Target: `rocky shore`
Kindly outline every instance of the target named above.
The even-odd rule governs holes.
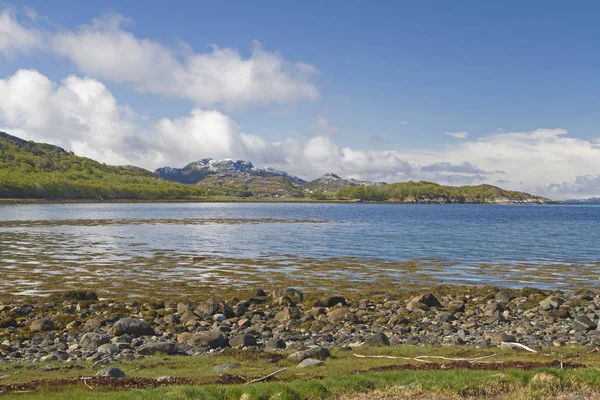
[[[67,292],[46,300],[23,299],[20,303],[0,304],[0,361],[6,363],[60,361],[67,362],[88,361],[100,364],[158,354],[193,356],[223,351],[228,348],[258,349],[279,352],[284,349],[297,361],[327,358],[331,349],[371,345],[472,345],[484,347],[498,346],[503,342],[516,342],[532,348],[574,345],[589,346],[591,350],[600,344],[598,321],[600,314],[600,296],[590,291],[574,293],[551,292],[530,288],[518,290],[491,288],[452,288],[442,287],[418,294],[401,292],[371,299],[357,298],[306,296],[296,289],[281,289],[268,293],[260,289],[246,299],[210,299],[202,301],[185,301],[117,302],[101,300],[93,292]]]

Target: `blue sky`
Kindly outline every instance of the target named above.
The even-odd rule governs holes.
[[[189,135],[185,151],[176,152],[154,147],[145,152],[120,152],[92,138],[101,134],[88,121],[80,139],[75,132],[55,139],[61,144],[110,162],[131,161],[149,168],[162,161],[182,165],[197,158],[211,156],[249,157],[256,163],[276,166],[310,179],[329,171],[360,178],[393,180],[432,179],[445,183],[466,184],[491,183],[558,197],[597,195],[600,191],[598,156],[600,83],[598,79],[600,34],[596,19],[600,12],[600,3],[583,1],[572,4],[558,1],[452,2],[437,1],[321,2],[221,2],[155,1],[135,2],[27,1],[0,3],[12,31],[0,29],[0,78],[7,82],[21,69],[35,70],[59,88],[68,75],[96,80],[117,103],[135,113],[135,122],[127,116],[106,124],[121,127],[120,141],[139,144],[159,136],[165,147],[180,135]],[[185,78],[197,83],[189,93],[179,95],[172,81],[159,82],[173,65],[189,66],[188,56],[214,54],[211,44],[238,54],[228,66],[234,70],[246,60],[255,60],[254,41],[261,42],[263,53],[288,65],[273,78],[291,84],[284,95],[253,82],[253,93],[239,93],[221,79],[236,79],[235,72],[219,79],[218,95],[207,97],[188,67]],[[143,52],[145,42],[152,42],[149,58],[135,68],[145,71],[162,62],[155,57],[169,58],[162,69],[142,80],[115,66],[135,52],[109,48],[101,66],[85,61],[108,48],[91,42],[102,35],[107,41],[129,36]],[[9,106],[0,115],[0,126],[36,139],[52,140],[51,128],[23,122]],[[191,111],[196,109],[216,112],[219,126],[192,123]],[[82,121],[86,119],[76,112],[68,116],[48,117],[48,121]],[[24,45],[9,46],[28,32],[36,37]],[[217,134],[227,138],[220,148]],[[156,128],[165,117],[170,124]],[[188,87],[181,77],[182,93]],[[201,146],[204,138],[214,145]],[[94,18],[104,22],[93,26]],[[302,65],[312,66],[308,73]]]

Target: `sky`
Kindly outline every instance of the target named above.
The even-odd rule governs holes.
[[[112,164],[133,164],[152,170],[163,166],[180,167],[204,157],[250,159],[255,165],[279,168],[309,180],[329,172],[350,178],[390,182],[424,180],[454,185],[486,183],[558,199],[600,196],[600,27],[597,23],[600,3],[591,1],[425,1],[245,1],[213,2],[197,1],[145,2],[43,0],[0,2],[0,130],[23,138],[56,144],[82,155]]]

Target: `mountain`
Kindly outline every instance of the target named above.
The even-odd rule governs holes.
[[[380,182],[362,181],[354,179],[345,179],[335,174],[331,173],[327,173],[321,177],[312,181],[308,183],[308,188],[313,191],[332,192],[336,191],[342,188],[356,186],[377,186],[384,185],[386,182]]]
[[[305,181],[297,177],[273,168],[263,167],[255,167],[249,160],[229,159],[217,160],[210,158],[206,158],[201,160],[191,163],[180,169],[178,168],[165,167],[157,169],[154,173],[160,178],[181,183],[192,184],[198,183],[210,176],[218,175],[224,180],[231,179],[244,176],[249,177],[260,177],[265,178],[282,177],[297,185],[304,185]]]
[[[80,157],[55,145],[27,141],[0,131],[0,198],[107,199],[170,199],[196,197],[206,194],[206,189],[164,181],[158,178],[151,172],[141,168],[132,166],[109,166],[88,158]]]
[[[451,187],[429,182],[406,182],[390,184],[344,179],[334,174],[328,174],[309,183],[285,172],[270,168],[255,167],[250,161],[229,159],[223,160],[204,159],[179,169],[165,167],[157,170],[156,174],[135,166],[110,166],[88,158],[78,156],[57,146],[29,141],[0,132],[0,198],[93,199],[196,199],[200,197],[220,195],[236,197],[310,197],[314,199],[330,200],[336,198],[342,200],[381,201],[415,203],[549,203],[549,199],[520,192],[510,191],[489,185]],[[173,183],[169,179],[180,181]]]

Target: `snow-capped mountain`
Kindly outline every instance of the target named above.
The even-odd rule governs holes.
[[[213,175],[231,176],[240,175],[245,175],[263,177],[283,177],[298,185],[304,185],[305,181],[295,176],[283,171],[268,167],[256,167],[249,160],[229,159],[216,160],[211,158],[206,158],[191,163],[182,168],[163,167],[156,170],[155,174],[161,178],[182,183],[193,184],[200,182],[208,176]]]
[[[379,182],[363,181],[355,179],[345,179],[335,174],[331,173],[328,173],[317,179],[310,182],[309,187],[314,190],[333,191],[340,189],[344,187],[353,186],[377,186],[385,184],[385,182]]]

